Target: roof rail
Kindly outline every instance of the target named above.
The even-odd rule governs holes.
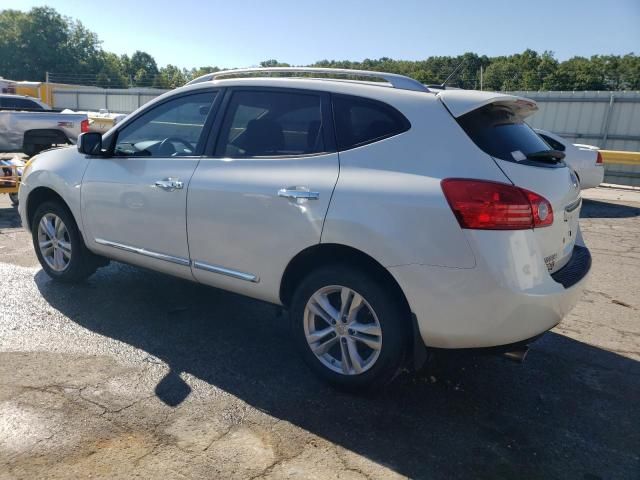
[[[314,73],[339,76],[349,76],[366,77],[382,79],[389,83],[393,87],[399,89],[425,92],[429,92],[429,89],[418,81],[406,76],[390,73],[371,71],[344,69],[305,67],[258,67],[254,68],[246,68],[221,71],[206,74],[188,82],[186,85],[190,85],[213,80],[223,77],[237,75],[284,73]]]

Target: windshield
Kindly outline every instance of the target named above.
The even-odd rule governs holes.
[[[476,145],[489,155],[503,160],[521,162],[526,164],[531,162],[529,156],[550,150],[549,145],[530,127],[520,117],[516,115],[507,107],[503,106],[489,105],[471,112],[459,118],[459,123]]]

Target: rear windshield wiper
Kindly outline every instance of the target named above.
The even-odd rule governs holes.
[[[527,154],[526,157],[533,160],[540,159],[546,159],[551,160],[557,163],[561,161],[565,158],[565,153],[561,151],[557,150],[549,149],[551,150],[544,150]]]

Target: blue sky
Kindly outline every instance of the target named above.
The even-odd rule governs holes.
[[[538,0],[534,1],[480,0],[459,0],[455,2],[422,0],[264,0],[199,0],[48,0],[0,0],[0,7],[27,10],[34,6],[49,5],[64,14],[78,19],[99,35],[105,49],[120,54],[143,50],[153,55],[160,65],[173,64],[182,67],[213,65],[223,67],[250,66],[271,58],[299,65],[323,59],[342,59],[357,60],[384,57],[413,60],[435,55],[455,55],[470,51],[491,56],[520,52],[526,48],[554,51],[560,60],[576,55],[640,53],[640,0]]]

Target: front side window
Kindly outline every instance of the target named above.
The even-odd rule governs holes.
[[[321,97],[316,94],[267,91],[238,91],[233,93],[222,126],[216,154],[220,156],[235,157],[288,156],[320,153],[325,151],[322,120]]]
[[[216,96],[216,92],[206,92],[180,97],[166,102],[145,113],[124,127],[118,134],[113,155],[122,156],[168,157],[189,156],[195,155],[203,133],[205,123]]]
[[[339,150],[346,150],[384,139],[407,131],[410,127],[410,123],[402,114],[392,107],[381,102],[353,96],[335,95],[333,99],[334,114],[337,138]]]

